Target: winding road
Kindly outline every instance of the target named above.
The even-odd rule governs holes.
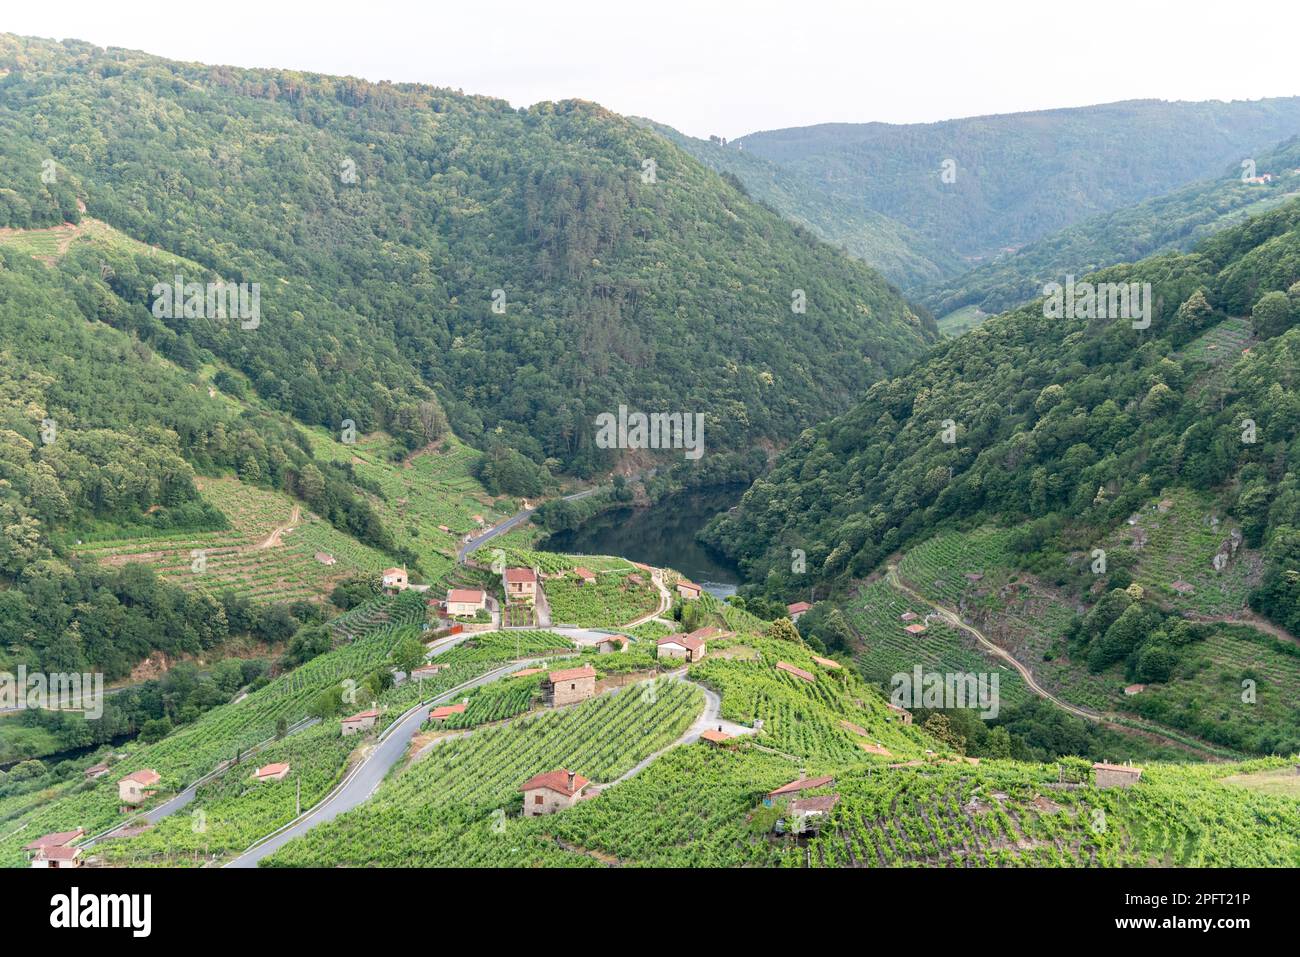
[[[535,509],[525,509],[517,513],[500,523],[465,542],[457,550],[457,563],[464,564],[471,553],[492,539],[511,530],[530,518]],[[590,489],[564,496],[559,500],[566,501],[572,501],[587,497],[600,490],[601,486],[596,486]]]
[[[935,602],[904,583],[898,574],[896,565],[891,564],[886,567],[886,578],[890,586],[933,609],[936,614],[951,626],[971,634],[988,653],[1004,661],[1018,672],[1031,691],[1065,711],[1089,721],[1120,731],[1135,732],[1155,737],[1213,760],[1221,760],[1232,754],[1191,738],[1172,738],[1158,726],[1144,720],[1110,713],[1102,714],[1065,702],[1041,686],[1029,670],[1007,651],[991,641],[978,629],[966,623],[955,610]]]
[[[1030,670],[1007,651],[991,641],[979,630],[963,621],[956,611],[933,601],[904,583],[898,574],[896,565],[889,564],[886,571],[887,580],[891,587],[932,608],[948,625],[971,634],[988,653],[1004,661],[1018,672],[1029,688],[1036,694],[1072,714],[1093,722],[1103,721],[1101,715],[1063,701],[1037,683]]]
[[[294,820],[263,838],[225,866],[236,868],[251,868],[289,841],[363,803],[369,799],[393,767],[407,751],[412,737],[424,723],[430,706],[444,703],[474,687],[492,682],[505,675],[536,663],[532,661],[518,661],[491,671],[412,707],[384,730],[369,753],[349,771],[342,781],[322,800]]]

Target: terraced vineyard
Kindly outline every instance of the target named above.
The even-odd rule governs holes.
[[[149,564],[162,577],[181,586],[215,594],[228,590],[257,601],[318,600],[326,596],[337,581],[355,574],[374,574],[392,562],[382,553],[356,541],[313,514],[296,506],[289,497],[229,478],[196,480],[204,497],[228,516],[232,527],[226,531],[90,542],[76,549],[80,555],[108,564],[119,565],[134,562]],[[315,557],[319,552],[333,557],[335,564],[325,565]]]
[[[314,806],[341,777],[349,754],[360,743],[357,737],[341,737],[336,721],[295,733],[259,753],[256,758],[199,787],[193,804],[139,835],[104,842],[96,852],[113,866],[194,866],[237,855],[258,839],[296,817],[300,784],[302,808]],[[290,774],[281,781],[258,782],[251,777],[257,767],[281,762],[290,764]]]
[[[476,821],[501,821],[520,806],[519,785],[534,774],[563,767],[596,781],[612,781],[644,758],[680,737],[699,713],[704,702],[699,690],[683,682],[659,681],[653,695],[636,685],[580,704],[480,730],[437,745],[427,756],[382,786],[371,801],[287,844],[266,862],[273,866],[363,865],[429,866],[440,843],[453,840]]]
[[[967,596],[984,588],[983,577],[995,568],[1014,568],[1015,557],[1009,546],[1010,531],[1002,529],[985,528],[966,532],[948,532],[939,534],[909,550],[897,565],[899,573],[905,581],[928,597],[953,607],[960,607]]]
[[[1292,866],[1300,859],[1300,807],[1285,799],[1254,796],[1245,801],[1194,766],[1149,765],[1138,785],[1130,789],[1056,788],[1054,766],[988,762],[978,768],[944,765],[845,775],[836,782],[843,801],[832,811],[832,823],[809,842],[804,863],[816,866]]]
[[[1003,707],[1011,707],[1025,700],[1031,693],[1016,671],[985,655],[971,636],[937,618],[927,620],[929,607],[890,587],[884,580],[865,586],[842,610],[862,645],[857,660],[858,670],[871,682],[888,688],[892,676],[899,673],[910,674],[918,664],[925,670],[946,673],[996,673],[999,677],[999,698]],[[922,624],[927,629],[921,635],[905,631],[908,624]],[[913,621],[903,621],[902,616],[909,612],[917,616]]]
[[[751,727],[756,719],[763,722],[760,742],[784,753],[822,761],[853,761],[865,758],[864,744],[879,744],[896,756],[917,756],[933,741],[917,727],[901,725],[888,711],[883,693],[869,687],[847,669],[828,671],[813,661],[807,649],[788,643],[748,635],[742,640],[710,641],[708,657],[690,669],[692,679],[701,681],[722,694],[722,716]],[[786,661],[815,675],[812,683],[776,669],[777,661]],[[719,653],[740,644],[757,655],[731,658]],[[869,731],[865,737],[845,727],[844,721]]]
[[[543,675],[530,675],[519,678],[508,678],[472,689],[466,696],[467,707],[463,712],[438,721],[429,721],[425,728],[440,730],[462,729],[511,718],[528,711],[541,698],[540,687]]]
[[[1134,524],[1125,523],[1102,545],[1114,559],[1131,566],[1134,579],[1155,593],[1169,607],[1180,612],[1210,616],[1236,614],[1246,607],[1247,596],[1260,580],[1262,563],[1259,554],[1244,547],[1231,549],[1232,533],[1236,526],[1219,513],[1209,499],[1190,490],[1180,489],[1167,492],[1160,501],[1149,501],[1133,518]],[[1212,564],[1215,554],[1224,548],[1231,554],[1223,571],[1216,571]],[[1173,587],[1175,583],[1185,583],[1194,589],[1184,594]]]
[[[595,571],[595,583],[586,584],[572,573],[544,582],[545,593],[551,609],[553,622],[588,627],[617,627],[656,610],[660,601],[659,593],[647,574],[638,572],[625,562],[621,569]],[[639,584],[629,580],[634,574],[641,580]]]
[[[571,654],[574,650],[573,643],[562,636],[545,631],[527,630],[520,629],[490,632],[477,634],[439,656],[439,661],[453,664],[486,661],[504,661],[543,656]]]
[[[1208,637],[1185,648],[1189,659],[1167,683],[1148,685],[1144,692],[1125,700],[1125,708],[1148,719],[1183,730],[1192,735],[1245,753],[1300,753],[1300,703],[1295,694],[1300,685],[1300,653],[1291,645],[1246,627],[1216,626]]]
[[[379,488],[380,495],[371,497],[384,523],[400,544],[418,552],[427,580],[435,580],[450,570],[463,535],[495,524],[517,511],[514,500],[492,497],[472,474],[483,454],[448,434],[437,449],[423,451],[396,461],[403,451],[385,435],[358,436],[356,444],[346,445],[321,430],[311,430],[313,452],[334,461],[349,462],[362,480]]]
[[[162,774],[161,793],[177,791],[243,751],[272,738],[280,719],[291,725],[307,716],[310,706],[320,692],[347,679],[359,681],[371,670],[386,661],[395,645],[416,630],[411,626],[384,624],[343,646],[312,660],[241,699],[210,710],[193,723],[184,725],[155,745],[128,744],[125,759],[115,764],[111,774],[94,782],[79,782],[22,816],[19,831],[11,820],[0,839],[0,867],[22,862],[23,835],[82,827],[93,834],[119,821],[116,781],[137,769],[152,768]],[[445,674],[448,688],[455,685],[452,675]]]

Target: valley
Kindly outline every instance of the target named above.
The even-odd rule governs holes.
[[[1300,98],[1122,102],[901,124],[832,122],[705,139],[577,97],[526,103],[423,83],[173,60],[121,47],[0,33],[0,691],[0,868],[175,869],[231,881],[336,868],[1300,868]],[[68,703],[44,693],[70,674],[110,689]],[[1084,309],[1044,299],[1048,285],[1104,288]],[[665,425],[649,442],[625,427],[644,418]]]

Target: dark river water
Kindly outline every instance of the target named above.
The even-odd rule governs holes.
[[[720,556],[695,541],[695,535],[713,516],[737,503],[746,489],[745,484],[684,491],[644,508],[624,508],[602,513],[578,528],[555,533],[541,542],[538,548],[571,554],[614,555],[656,566],[671,566],[719,597],[734,593],[740,581],[737,569]]]

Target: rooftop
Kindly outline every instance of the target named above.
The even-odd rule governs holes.
[[[521,792],[543,788],[551,790],[566,796],[572,796],[578,793],[590,783],[588,779],[562,768],[536,775],[523,783],[520,787]]]

